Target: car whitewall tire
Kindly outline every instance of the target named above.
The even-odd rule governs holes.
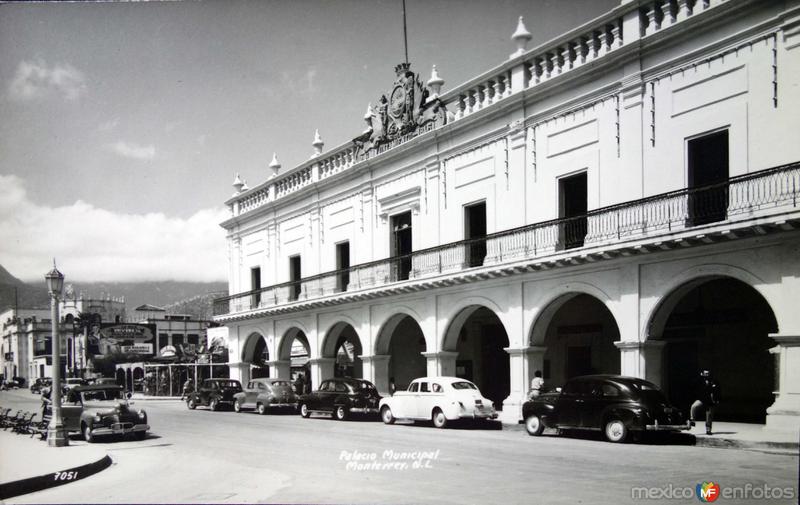
[[[83,432],[84,438],[87,443],[94,443],[95,439],[91,432],[91,428],[88,424],[84,424],[83,427]]]
[[[234,410],[235,412],[240,413],[242,410],[240,402],[236,401],[235,403],[234,401]]]
[[[437,408],[434,411],[432,415],[432,420],[435,427],[440,428],[446,428],[448,421],[445,415],[442,410]]]
[[[621,443],[626,439],[628,431],[624,422],[618,419],[611,419],[605,423],[604,433],[606,438],[609,442],[616,443]]]
[[[525,419],[525,428],[529,435],[534,436],[538,436],[542,434],[544,426],[540,419],[538,415],[532,415]]]
[[[307,418],[311,415],[306,404],[305,403],[300,405],[300,414],[303,418]]]
[[[218,400],[214,399],[212,399],[209,403],[209,408],[213,411],[217,411],[218,409]]]
[[[258,403],[257,406],[257,412],[261,415],[265,415],[267,411],[266,406],[262,403]]]
[[[347,411],[345,407],[343,406],[339,406],[337,407],[336,407],[334,412],[334,416],[337,420],[342,421],[346,420],[347,416]]]
[[[194,410],[196,407],[196,403],[194,399],[192,398],[190,398],[187,402],[187,406],[189,409]]]
[[[390,407],[384,406],[381,410],[381,418],[384,423],[389,425],[394,424],[395,420]]]

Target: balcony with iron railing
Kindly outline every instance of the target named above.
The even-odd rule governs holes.
[[[417,251],[407,254],[361,264],[255,290],[215,299],[214,315],[218,317],[285,306],[311,300],[333,301],[341,297],[410,281],[460,274],[475,269],[537,261],[569,252],[586,253],[637,241],[656,243],[680,233],[726,223],[744,225],[766,218],[797,213],[800,188],[800,161],[786,165],[735,177],[716,184],[674,191],[597,209],[580,216],[550,220],[495,233],[483,237],[450,243]]]

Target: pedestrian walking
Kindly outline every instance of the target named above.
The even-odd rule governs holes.
[[[706,435],[712,435],[712,426],[715,410],[721,399],[721,392],[720,387],[717,382],[713,379],[709,370],[701,370],[696,392],[696,400],[692,405],[690,411],[690,423],[693,427],[700,413],[704,408],[706,417]]]
[[[185,399],[183,398],[188,398],[189,395],[194,392],[194,383],[192,379],[188,378],[183,384],[181,400]]]
[[[531,381],[529,395],[529,399],[533,399],[539,396],[544,385],[544,381],[542,377],[542,372],[539,370],[535,370],[534,377]]]
[[[394,377],[391,377],[389,380],[389,390],[390,396],[393,396],[396,391],[396,386]]]
[[[305,393],[305,378],[303,372],[299,372],[294,382],[294,387],[296,394],[301,395]]]

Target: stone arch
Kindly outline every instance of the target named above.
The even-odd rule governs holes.
[[[291,359],[291,351],[294,341],[299,340],[304,346],[309,354],[311,353],[311,347],[307,336],[307,332],[298,324],[287,329],[280,338],[276,347],[275,359],[286,361]]]
[[[671,401],[681,409],[688,409],[696,397],[698,371],[708,369],[722,387],[722,399],[715,416],[720,420],[762,423],[766,421],[766,410],[774,402],[775,378],[775,356],[770,352],[775,344],[770,335],[778,332],[778,322],[774,306],[759,286],[760,280],[742,269],[734,268],[701,268],[688,269],[668,285],[652,311],[645,327],[648,339],[663,351],[649,357],[648,365],[661,370],[660,382]]]
[[[246,338],[241,350],[241,362],[246,363],[250,365],[250,370],[247,379],[265,377],[269,377],[269,372],[268,363],[271,355],[267,339],[263,334],[258,331],[254,331]]]
[[[378,325],[378,331],[374,334],[376,335],[373,347],[373,353],[376,355],[382,355],[387,354],[391,336],[397,327],[405,317],[412,318],[420,328],[422,319],[418,313],[409,307],[402,305],[398,305],[393,313]]]
[[[605,305],[616,321],[620,320],[614,311],[611,297],[603,290],[591,284],[583,282],[569,282],[558,286],[555,290],[548,290],[548,297],[544,302],[537,305],[541,308],[531,321],[531,325],[528,333],[530,346],[543,346],[546,330],[554,315],[570,300],[582,294],[592,296]]]
[[[679,274],[670,278],[670,282],[660,291],[657,302],[646,317],[642,340],[655,339],[660,339],[667,319],[676,305],[684,295],[701,284],[715,279],[732,278],[748,285],[761,295],[764,300],[773,310],[778,304],[772,298],[771,294],[763,289],[764,281],[753,273],[739,267],[723,264],[706,264],[694,266],[684,270]]]
[[[440,339],[440,350],[445,351],[455,351],[458,339],[458,335],[463,325],[473,313],[482,307],[491,311],[500,321],[505,329],[511,326],[506,319],[506,315],[499,305],[489,298],[481,296],[469,296],[459,301],[450,312],[451,315],[446,319],[447,323],[444,329],[444,333]]]
[[[329,327],[322,342],[321,357],[335,360],[333,372],[334,376],[347,376],[359,378],[363,377],[363,366],[360,358],[363,354],[363,347],[354,322],[350,318],[340,317],[338,321]]]

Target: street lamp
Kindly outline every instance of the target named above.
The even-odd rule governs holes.
[[[61,447],[69,445],[62,421],[61,410],[61,363],[59,333],[59,323],[58,302],[64,285],[64,276],[57,270],[54,259],[53,270],[46,274],[45,278],[51,298],[52,372],[51,403],[52,413],[47,435],[49,447]]]

